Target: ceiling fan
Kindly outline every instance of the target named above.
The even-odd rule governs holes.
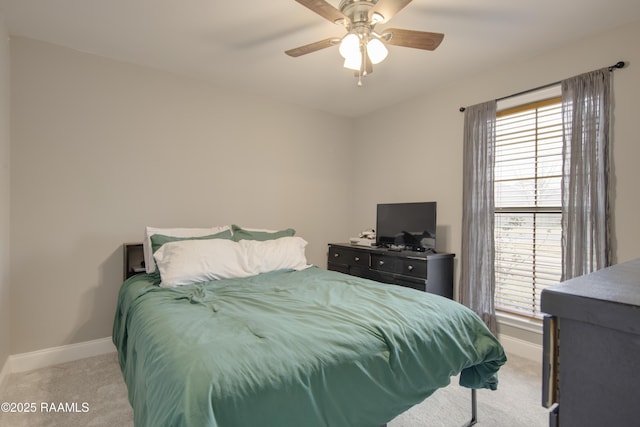
[[[388,51],[385,45],[392,45],[408,47],[426,50],[435,50],[443,40],[444,34],[438,33],[391,28],[376,32],[375,25],[386,23],[413,0],[341,0],[338,10],[325,0],[294,0],[326,19],[336,24],[343,25],[348,33],[342,38],[332,37],[285,51],[288,56],[297,57],[339,44],[340,54],[345,58],[344,67],[354,70],[354,74],[358,79],[358,86],[362,85],[362,77],[373,72],[373,65],[379,63],[386,58]]]

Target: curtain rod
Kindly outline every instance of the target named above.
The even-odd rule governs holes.
[[[560,84],[562,81],[555,82],[540,86],[510,95],[496,99],[496,101],[501,101],[510,98],[522,95],[551,87]],[[608,70],[611,72],[616,69],[620,69],[625,67],[626,63],[624,61],[620,61],[615,64],[608,67]],[[466,109],[466,107],[460,107],[459,111],[463,113]]]

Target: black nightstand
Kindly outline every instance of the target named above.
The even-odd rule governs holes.
[[[123,248],[124,256],[123,281],[134,275],[145,272],[145,265],[143,247],[143,243],[124,243]]]

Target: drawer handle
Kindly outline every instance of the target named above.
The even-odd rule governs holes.
[[[411,265],[410,265],[406,268],[410,271],[413,271],[414,267]]]
[[[380,266],[384,265],[384,261],[380,260],[379,263]]]
[[[355,259],[355,262],[359,262],[360,260],[360,258],[356,256],[354,259]]]
[[[339,257],[340,254],[339,253],[335,253],[334,256],[335,258]]]

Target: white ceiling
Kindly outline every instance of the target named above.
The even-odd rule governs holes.
[[[255,93],[350,117],[358,116],[496,66],[532,57],[545,50],[640,19],[640,0],[547,0],[527,1],[499,0],[415,0],[378,30],[390,27],[445,33],[445,37],[439,48],[432,52],[393,46],[386,60],[373,68],[375,72],[364,79],[364,86],[359,88],[352,72],[342,68],[342,61],[336,46],[294,59],[284,54],[285,50],[332,36],[341,37],[345,32],[343,27],[330,23],[293,0],[73,0],[0,0],[0,10],[12,35],[24,36],[119,60],[148,66],[218,83]],[[336,8],[340,0],[328,0]]]

